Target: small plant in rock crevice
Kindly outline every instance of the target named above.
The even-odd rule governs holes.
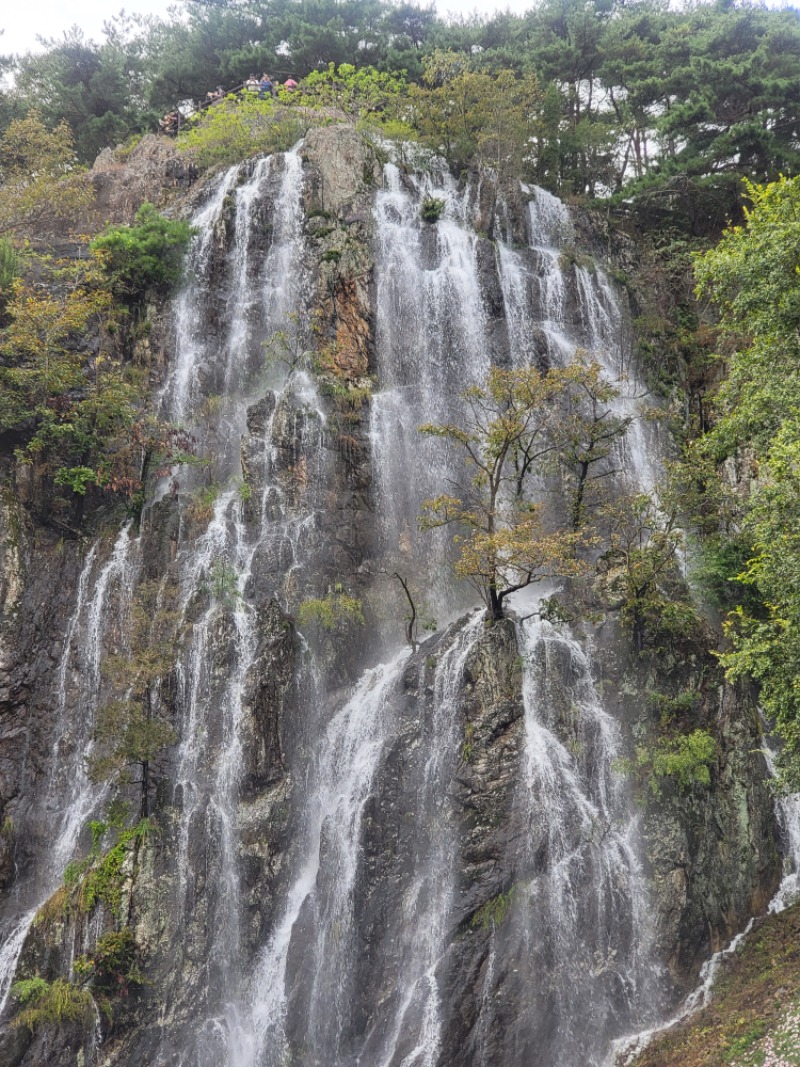
[[[339,582],[331,586],[323,597],[305,600],[300,606],[298,615],[301,626],[311,626],[326,632],[333,632],[347,627],[353,624],[365,625],[361,600],[349,595]]]
[[[206,583],[206,589],[213,598],[225,606],[232,606],[240,600],[241,596],[239,589],[239,575],[236,569],[224,558],[219,558],[210,566]],[[250,497],[242,497],[243,501]]]
[[[446,206],[445,200],[433,197],[425,197],[421,203],[420,208],[420,215],[423,220],[428,223],[436,223],[442,216]]]
[[[26,1026],[33,1034],[46,1025],[59,1026],[69,1022],[88,1026],[94,1018],[95,1005],[91,993],[64,978],[58,978],[49,983],[40,976],[15,982],[11,989],[11,995],[20,1004],[21,1009],[11,1022],[15,1028]]]
[[[85,980],[91,982],[93,989],[106,996],[127,996],[131,987],[141,985],[143,980],[138,964],[138,947],[132,930],[127,926],[117,931],[110,931],[99,938],[93,950],[77,957],[74,965],[75,973]]]
[[[484,903],[473,915],[470,924],[473,928],[480,927],[484,929],[488,929],[502,925],[509,913],[516,893],[516,886],[511,886],[507,891],[499,893]]]
[[[471,763],[474,756],[474,747],[475,727],[473,723],[467,722],[464,729],[464,738],[461,749],[461,760],[465,763]]]

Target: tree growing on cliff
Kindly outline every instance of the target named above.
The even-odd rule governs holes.
[[[422,86],[412,86],[409,96],[409,118],[424,143],[444,156],[456,172],[477,163],[493,170],[502,184],[511,179],[518,180],[532,161],[534,143],[540,149],[544,134],[543,119],[545,96],[535,75],[517,76],[513,70],[505,69],[494,72],[475,68],[469,57],[461,53],[436,50],[427,58]]]
[[[535,368],[513,369],[492,368],[484,386],[473,386],[464,393],[465,424],[429,424],[420,428],[422,433],[454,443],[464,456],[465,474],[452,494],[443,494],[424,502],[420,524],[425,530],[452,524],[458,529],[453,538],[458,550],[454,571],[477,588],[493,620],[502,618],[507,596],[545,578],[575,576],[585,572],[586,565],[579,557],[579,549],[592,541],[590,529],[547,528],[541,505],[530,501],[527,494],[529,480],[557,448],[556,424],[567,395],[577,386],[594,380],[595,372],[577,360],[565,368],[552,368],[544,374]]]
[[[147,473],[184,459],[193,448],[190,435],[169,426],[146,412],[142,377],[122,359],[108,339],[116,322],[110,290],[96,260],[91,256],[77,263],[61,263],[39,258],[33,262],[38,280],[23,276],[12,279],[5,314],[8,321],[0,333],[0,435],[15,446],[18,461],[31,466],[47,485],[64,487],[71,496],[75,521],[80,524],[85,493],[94,486],[122,494],[136,508]],[[87,337],[101,339],[101,350],[88,351]],[[43,495],[39,501],[43,514],[48,509]]]
[[[192,236],[196,232],[186,220],[169,219],[159,213],[152,204],[145,202],[137,211],[134,224],[109,227],[92,241],[91,250],[98,259],[108,279],[108,284],[116,298],[129,305],[141,304],[148,293],[168,294],[180,278],[183,267],[184,256]]]
[[[554,431],[554,439],[565,490],[569,495],[570,522],[572,530],[577,532],[587,522],[587,514],[592,507],[605,500],[599,486],[604,480],[619,472],[618,468],[608,462],[632,422],[632,416],[623,416],[616,411],[613,403],[620,391],[603,374],[599,363],[589,362],[571,380]]]

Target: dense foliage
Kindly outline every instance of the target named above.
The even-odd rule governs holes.
[[[529,156],[535,178],[557,192],[596,195],[620,194],[620,207],[650,221],[669,219],[696,232],[714,232],[738,209],[740,173],[762,182],[798,170],[800,21],[795,10],[771,11],[754,3],[699,3],[676,9],[664,0],[543,0],[524,15],[501,14],[447,21],[429,7],[375,0],[255,0],[245,5],[184,0],[176,18],[160,19],[112,18],[99,45],[75,31],[47,44],[45,52],[6,59],[16,82],[0,99],[0,133],[13,120],[34,112],[50,130],[65,122],[75,133],[78,157],[89,163],[100,148],[155,127],[159,116],[179,105],[186,111],[218,83],[231,90],[251,74],[267,70],[278,82],[290,77],[302,82],[304,101],[349,108],[355,97],[380,111],[398,90],[393,78],[409,81],[414,122],[424,138],[434,132],[457,169],[476,160]]]
[[[698,259],[696,268],[700,294],[711,299],[721,315],[717,351],[728,372],[716,397],[717,421],[697,446],[698,452],[711,460],[718,479],[716,492],[727,496],[730,521],[722,533],[722,542],[738,546],[740,564],[727,574],[748,592],[731,614],[726,625],[732,648],[721,657],[731,677],[751,677],[759,681],[762,706],[778,727],[785,742],[784,762],[791,777],[800,778],[800,531],[797,520],[800,509],[800,199],[800,181],[783,179],[766,186],[747,185],[751,203],[744,225],[729,229],[718,246]]]
[[[159,213],[152,204],[144,203],[137,212],[134,224],[130,226],[112,226],[95,238],[90,247],[91,251],[98,255],[112,292],[116,297],[129,304],[141,303],[149,292],[156,291],[161,295],[167,295],[181,276],[184,256],[193,232],[189,223],[184,220],[169,220]]]

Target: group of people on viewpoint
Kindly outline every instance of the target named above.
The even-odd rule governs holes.
[[[298,88],[298,83],[290,77],[282,84],[265,72],[260,79],[254,74],[250,75],[242,85],[242,89],[247,93],[258,94],[259,98],[263,99],[276,97],[279,89],[283,89],[291,92]],[[220,85],[214,90],[206,93],[206,105],[212,105],[219,102],[226,94]]]
[[[281,84],[265,72],[260,79],[253,74],[248,77],[240,88],[247,93],[257,94],[260,99],[275,98],[280,88],[293,93],[298,87],[298,82],[290,77]],[[183,117],[177,109],[165,115],[159,122],[160,132],[172,136],[177,135]],[[222,101],[227,93],[219,84],[215,89],[206,93],[204,107],[209,107]]]

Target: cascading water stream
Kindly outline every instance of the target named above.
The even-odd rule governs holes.
[[[440,655],[433,681],[433,711],[430,723],[423,725],[423,749],[427,753],[414,806],[417,821],[413,876],[405,901],[407,920],[399,931],[399,971],[388,1040],[376,1061],[382,1067],[436,1067],[444,1026],[441,983],[437,972],[449,946],[455,890],[454,874],[458,860],[458,847],[448,810],[448,789],[459,759],[458,705],[463,695],[465,662],[484,627],[483,611],[478,611],[457,633],[452,643]]]
[[[297,568],[313,571],[318,542],[316,514],[321,505],[326,463],[323,453],[324,416],[314,383],[304,370],[266,367],[263,344],[279,331],[296,331],[293,317],[302,291],[302,165],[298,151],[257,161],[246,175],[236,168],[224,176],[210,201],[193,220],[199,231],[190,254],[187,286],[175,305],[177,365],[162,394],[166,414],[189,425],[202,455],[209,451],[213,476],[221,486],[204,532],[194,541],[187,523],[176,563],[181,616],[191,623],[191,637],[178,663],[180,731],[175,794],[180,813],[177,830],[177,911],[201,955],[208,1008],[181,1053],[181,1064],[216,1065],[241,1062],[253,1040],[245,996],[238,818],[244,759],[242,732],[249,675],[258,653],[257,606],[251,601],[257,571],[263,584],[265,570],[273,585],[259,588],[259,597],[277,596],[286,604]],[[287,497],[280,475],[278,438],[288,431],[302,452],[306,482],[300,505]],[[215,289],[230,294],[221,322],[211,332],[185,311],[213,297]],[[228,212],[231,216],[231,250],[223,255],[214,240]],[[241,493],[240,440],[248,440],[248,497]],[[179,476],[188,489],[198,482],[198,475],[189,470]],[[220,389],[222,403],[210,404],[203,393]]]
[[[423,501],[443,491],[461,470],[459,457],[453,456],[440,441],[420,436],[419,426],[459,419],[461,392],[471,385],[483,383],[489,368],[491,351],[480,281],[476,235],[462,222],[468,211],[468,195],[459,191],[448,174],[434,172],[418,179],[403,177],[394,163],[385,165],[384,187],[377,195],[375,211],[377,227],[377,338],[379,389],[372,401],[371,438],[383,555],[388,565],[413,566],[421,581],[429,578],[431,607],[435,607],[441,621],[466,604],[458,594],[447,566],[449,537],[444,531],[421,539],[416,526]],[[445,200],[446,210],[434,228],[419,224],[420,204],[425,196]]]
[[[187,252],[186,273],[191,282],[182,289],[175,304],[176,353],[172,369],[162,390],[161,399],[162,407],[176,423],[182,422],[197,391],[200,373],[205,363],[206,339],[198,311],[208,299],[211,283],[208,269],[214,248],[217,225],[221,217],[223,205],[233,189],[239,173],[239,167],[232,167],[219,178],[216,188],[208,201],[192,219],[192,224],[198,231]]]
[[[650,920],[649,895],[638,853],[638,822],[614,764],[622,752],[621,729],[603,707],[592,676],[590,653],[569,632],[542,619],[532,618],[518,626],[518,639],[523,658],[525,723],[525,776],[517,795],[528,830],[527,855],[522,859],[514,896],[511,937],[519,939],[516,979],[527,987],[521,996],[538,1009],[520,1026],[517,1050],[521,1057],[539,1052],[545,1062],[567,1067],[601,1064],[608,1040],[635,1019],[648,1019],[658,1001],[658,973],[651,960],[654,931]]]
[[[769,914],[777,914],[800,899],[800,791],[790,793],[779,793],[776,799],[776,813],[783,840],[784,876],[768,907]],[[774,780],[779,780],[778,754],[775,748],[774,739],[766,741],[763,752],[770,774]],[[768,724],[764,715],[760,712],[764,733],[768,736]]]
[[[630,420],[624,439],[620,443],[621,468],[626,472],[629,485],[634,491],[652,493],[659,480],[659,457],[663,457],[664,449],[657,436],[657,423],[644,417],[643,407],[648,392],[636,375],[632,366],[626,366],[625,328],[617,296],[604,271],[600,267],[590,272],[586,267],[576,266],[575,273],[581,309],[590,343],[589,352],[602,366],[608,378],[620,392],[610,407],[615,415]]]
[[[613,415],[628,421],[627,433],[618,443],[617,465],[632,492],[652,492],[659,479],[658,457],[663,454],[654,423],[645,420],[643,408],[647,393],[628,358],[629,343],[620,302],[604,270],[597,263],[590,267],[570,262],[569,254],[575,235],[566,205],[543,189],[524,187],[530,198],[528,206],[529,248],[524,251],[510,248],[505,242],[498,242],[498,264],[509,332],[512,365],[519,367],[552,363],[562,365],[572,359],[579,348],[600,364],[606,378],[620,393],[609,405]]]
[[[67,626],[63,649],[56,672],[57,699],[55,721],[58,727],[49,774],[39,806],[32,814],[35,821],[49,827],[51,846],[42,854],[33,871],[16,886],[15,897],[22,907],[3,921],[3,943],[0,952],[0,1014],[5,1007],[26,937],[38,910],[61,883],[67,863],[72,859],[88,820],[100,806],[107,787],[90,781],[86,764],[94,746],[94,716],[101,699],[102,682],[100,669],[104,637],[124,623],[130,604],[130,592],[138,562],[138,541],[131,536],[130,522],[122,528],[110,557],[98,570],[99,545],[94,543],[87,553],[77,584],[75,607]]]
[[[407,653],[403,653],[393,661],[365,673],[348,702],[325,729],[308,780],[301,842],[296,863],[297,872],[288,890],[286,906],[254,973],[252,1014],[256,1058],[237,1059],[234,1067],[281,1067],[290,1051],[285,1028],[291,993],[301,994],[306,1005],[306,1039],[312,1049],[327,1052],[331,1062],[337,1062],[342,1016],[349,1008],[343,1000],[347,982],[345,950],[352,933],[352,892],[359,862],[362,814],[391,726],[391,697]],[[303,944],[303,967],[311,984],[307,989],[289,988],[287,971],[295,937]]]

